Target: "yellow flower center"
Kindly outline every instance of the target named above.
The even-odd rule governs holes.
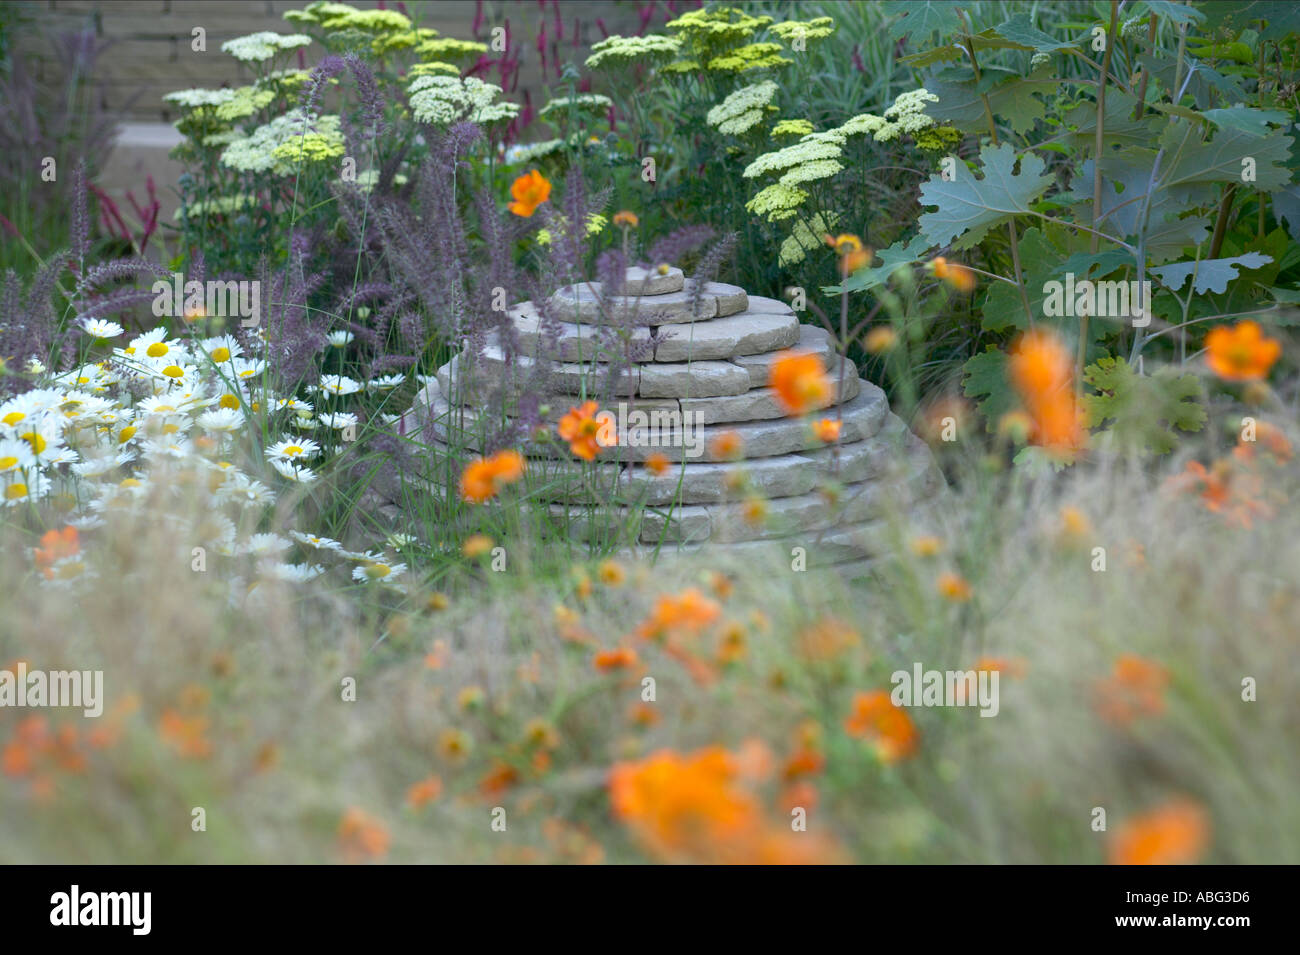
[[[239,400],[235,395],[227,393],[223,395],[219,401],[219,408],[236,409],[239,407]]]
[[[15,425],[26,417],[25,413],[15,411],[6,415],[2,420],[5,425],[10,426]]]
[[[26,484],[20,482],[16,482],[6,487],[5,495],[7,500],[14,500],[28,496],[28,488]]]
[[[124,489],[141,487],[142,483],[138,479],[132,478],[126,478],[119,483],[119,487]]]
[[[163,434],[175,434],[179,429],[179,425],[172,423],[168,423],[163,426],[162,431]]]
[[[180,367],[175,365],[169,365],[163,369],[163,374],[169,377],[176,378],[183,377],[184,373]]]
[[[380,579],[387,576],[392,571],[387,565],[381,564],[370,564],[365,569],[365,574],[372,579]]]
[[[289,445],[283,449],[286,456],[296,456],[303,453],[303,448],[296,445]]]
[[[155,358],[163,356],[167,354],[169,350],[167,345],[162,342],[156,342],[149,345],[145,353],[150,357]]]
[[[20,436],[23,440],[27,441],[32,448],[34,453],[39,455],[46,449],[47,445],[46,439],[41,435],[35,432],[29,432]]]
[[[0,470],[7,470],[14,467],[19,460],[13,456],[6,456],[4,457],[0,457]]]
[[[129,346],[123,349],[124,353],[129,355],[133,355],[136,350],[134,346]]]
[[[119,435],[119,443],[124,443],[130,440],[135,434],[137,430],[135,426],[127,426],[122,429]]]
[[[212,352],[211,357],[213,361],[218,363],[228,361],[231,356],[229,349],[224,347],[218,347]]]

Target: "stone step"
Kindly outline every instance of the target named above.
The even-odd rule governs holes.
[[[560,288],[549,299],[550,313],[563,322],[590,324],[620,324],[654,326],[700,321],[746,312],[749,298],[742,288],[723,283],[707,282],[701,291],[697,302],[693,302],[694,284],[689,278],[678,291],[647,295],[605,295],[600,282],[581,283]]]
[[[828,369],[835,363],[836,353],[829,333],[817,326],[803,324],[798,327],[798,339],[790,346],[790,350],[815,353],[822,358]],[[778,351],[748,355],[737,355],[731,359],[734,363],[746,369],[750,373],[752,387],[762,387],[767,385],[772,364],[784,351]]]

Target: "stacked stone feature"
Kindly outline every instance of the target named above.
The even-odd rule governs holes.
[[[522,356],[510,367],[496,341],[471,363],[463,354],[442,367],[418,397],[404,423],[407,433],[429,435],[438,447],[450,442],[475,450],[476,420],[486,394],[527,373],[542,351],[552,362],[548,395],[540,397],[551,425],[584,395],[598,395],[610,387],[607,365],[598,345],[602,315],[634,314],[632,339],[643,360],[624,370],[602,407],[635,426],[644,411],[650,426],[619,428],[617,447],[604,448],[598,459],[602,474],[613,475],[618,501],[645,503],[638,537],[643,547],[660,553],[720,543],[735,551],[771,546],[771,539],[806,548],[809,564],[861,561],[879,553],[888,517],[914,508],[937,491],[943,483],[927,447],[889,410],[884,393],[838,356],[826,331],[801,323],[788,304],[713,281],[697,292],[679,269],[631,269],[617,295],[603,294],[598,282],[562,288],[552,297],[550,313],[561,320],[560,335],[544,335],[538,310],[528,301],[510,309]],[[775,358],[790,350],[815,354],[823,361],[833,385],[831,402],[801,418],[787,416],[767,378]],[[541,466],[576,473],[576,466],[558,459],[563,443],[530,445],[523,450]],[[551,506],[556,514],[571,514],[575,534],[590,517],[576,494]],[[838,448],[814,435],[811,422],[824,417],[843,421]],[[741,461],[719,456],[712,439],[731,431],[741,439]],[[643,464],[656,453],[674,463],[665,475],[654,476]],[[767,501],[767,518],[757,522],[745,501],[756,494]],[[702,425],[702,441],[682,441],[681,422]]]

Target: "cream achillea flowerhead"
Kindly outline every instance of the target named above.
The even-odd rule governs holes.
[[[513,118],[519,111],[518,104],[494,101],[502,91],[500,87],[471,77],[466,78],[424,75],[414,79],[408,86],[409,100],[414,117],[419,121],[444,126],[463,119],[482,124]]]
[[[939,97],[922,88],[900,94],[892,106],[885,110],[884,117],[889,123],[874,133],[874,138],[879,142],[887,142],[905,134],[914,136],[916,133],[935,125],[935,121],[924,112],[926,102],[937,102]]]
[[[163,101],[178,106],[190,109],[207,106],[215,106],[223,104],[234,98],[236,92],[231,89],[220,89],[216,90],[193,88],[167,93],[162,97]]]
[[[835,213],[819,213],[807,220],[799,220],[795,225],[791,235],[783,242],[779,255],[779,263],[783,268],[796,265],[803,261],[807,253],[823,245],[823,236],[832,231],[839,218]]]
[[[244,62],[260,62],[272,59],[278,53],[310,45],[312,41],[311,37],[301,34],[282,35],[271,31],[262,31],[228,41],[222,44],[221,50]]]
[[[778,43],[756,43],[736,48],[707,61],[707,69],[728,72],[743,72],[754,69],[775,68],[791,64],[793,61],[781,56],[782,48]]]
[[[554,113],[567,113],[570,108],[583,112],[603,116],[612,104],[612,100],[608,97],[597,94],[584,93],[571,97],[561,97],[551,100],[539,111],[538,116],[544,118]]]
[[[650,35],[638,37],[625,37],[615,34],[595,43],[591,48],[592,52],[585,61],[585,65],[589,70],[605,66],[615,67],[638,60],[665,60],[677,54],[682,46],[679,38],[659,35]]]
[[[176,214],[176,220],[193,219],[232,214],[256,204],[256,198],[248,195],[233,195],[217,197],[210,200],[196,202],[178,210]]]
[[[505,164],[510,165],[531,164],[562,149],[565,145],[562,139],[553,139],[537,143],[512,145],[506,149],[504,159]]]
[[[422,28],[415,30],[382,32],[374,38],[370,47],[378,57],[394,51],[408,49],[419,43],[437,38],[440,34],[436,30],[429,28]]]
[[[299,161],[322,161],[343,156],[344,144],[338,116],[306,117],[300,109],[294,109],[255,130],[251,135],[231,143],[222,153],[221,162],[227,167],[246,172],[270,172],[280,175],[291,175]]]
[[[788,119],[777,122],[771,131],[772,138],[777,138],[785,136],[804,136],[814,132],[814,127],[812,123],[803,119]]]
[[[754,215],[766,217],[767,221],[772,222],[790,218],[796,215],[800,206],[810,197],[804,190],[777,183],[760,190],[746,205],[746,209]]]
[[[761,155],[748,165],[741,175],[745,178],[753,178],[767,173],[778,172],[803,164],[817,161],[838,159],[842,153],[840,146],[823,138],[806,137],[802,141],[773,152]],[[825,134],[812,134],[813,137],[823,137]]]
[[[485,52],[489,49],[486,44],[475,41],[466,41],[453,38],[437,38],[421,42],[416,46],[415,51],[418,55],[434,58],[446,58],[469,57]]]
[[[214,111],[216,118],[224,122],[231,122],[251,116],[267,106],[275,99],[274,90],[248,86],[233,90],[234,95],[226,102],[216,106]]]
[[[409,68],[408,74],[411,78],[427,75],[441,75],[460,76],[460,69],[452,64],[439,61],[417,63]]]
[[[772,24],[774,19],[767,15],[755,17],[734,8],[723,7],[710,10],[702,9],[693,10],[665,24],[667,29],[680,31],[694,42],[722,44],[739,42],[753,35],[756,31]]]
[[[777,91],[777,84],[770,80],[744,87],[730,94],[719,104],[710,109],[706,116],[706,122],[724,134],[739,135],[749,130],[762,120],[765,108]]]
[[[410,19],[398,11],[374,9],[364,10],[349,7],[345,10],[337,9],[319,16],[321,24],[326,30],[358,29],[368,32],[410,31],[412,26]],[[348,5],[340,4],[336,7],[344,7]]]
[[[804,163],[789,170],[778,179],[778,184],[787,187],[795,187],[799,184],[829,178],[843,170],[843,165],[835,159],[824,159]]]
[[[809,40],[822,39],[831,35],[835,30],[833,18],[827,16],[815,18],[809,21],[788,21],[772,25],[769,30],[788,43],[800,39]]]

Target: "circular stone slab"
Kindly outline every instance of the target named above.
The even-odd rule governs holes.
[[[693,323],[688,327],[658,329],[655,339],[654,360],[658,362],[678,362],[694,360],[725,359],[741,355],[750,355],[786,349],[799,342],[799,323],[795,315],[747,312]]]
[[[622,288],[615,291],[626,296],[654,296],[683,290],[685,280],[683,272],[678,268],[670,267],[665,274],[660,274],[657,267],[649,269],[638,266],[627,268],[626,278]]]
[[[577,286],[576,293],[573,286],[566,286],[554,293],[549,301],[553,314],[561,321],[587,323],[609,323],[610,319],[635,324],[654,326],[685,323],[716,317],[718,298],[705,292],[698,301],[698,313],[692,313],[691,295],[681,291],[652,296],[600,296],[598,283],[584,283]]]

